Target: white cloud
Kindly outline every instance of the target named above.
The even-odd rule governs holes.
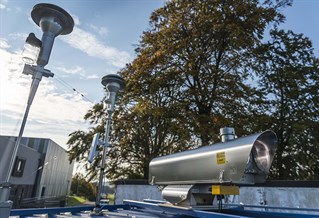
[[[8,1],[9,0],[0,0],[0,10],[8,9],[6,5],[7,5]]]
[[[117,49],[112,47],[106,46],[101,42],[92,34],[81,29],[77,27],[74,27],[74,29],[72,33],[68,35],[62,36],[61,37],[62,40],[67,43],[73,47],[78,49],[84,52],[90,56],[98,58],[105,60],[111,64],[112,65],[118,67],[124,67],[126,63],[128,63],[131,59],[130,54],[124,51],[120,51]]]
[[[79,66],[76,66],[72,68],[58,67],[57,68],[57,69],[65,73],[70,74],[74,74],[72,75],[77,74],[82,74],[80,75],[84,74],[84,70],[83,68]]]
[[[68,68],[64,67],[57,67],[56,69],[65,73],[63,78],[64,77],[68,77],[66,76],[65,75],[66,74],[73,76],[71,75],[76,75],[81,79],[95,79],[99,78],[99,76],[95,74],[91,74],[87,75],[87,74],[83,68],[79,66],[75,66],[75,67]]]
[[[105,27],[98,27],[92,24],[91,23],[90,27],[99,34],[105,36],[107,35],[108,31]]]
[[[85,114],[92,105],[92,103],[84,100],[83,96],[76,92],[64,88],[52,78],[42,78],[29,114],[24,136],[35,137],[45,137],[50,138],[63,146],[66,142],[70,133],[79,129],[87,129],[88,125],[83,118]],[[13,52],[9,40],[22,39],[26,38],[28,34],[12,33],[8,39],[0,38],[0,100],[0,134],[17,135],[25,109],[32,79],[30,75],[26,75],[22,74],[24,64],[21,58],[21,51]],[[111,67],[110,73],[116,67],[123,67],[131,58],[127,52],[119,50],[113,47],[107,46],[97,39],[95,35],[75,26],[74,30],[71,34],[64,36],[59,36],[60,39],[90,56],[104,60],[109,64],[105,67]],[[87,73],[80,65],[68,66],[61,64],[56,69],[66,75],[73,77],[77,75],[76,79],[97,79],[101,77],[96,74],[92,73]],[[102,27],[90,26],[97,32],[102,35],[107,34],[107,29]],[[72,15],[76,25],[80,25],[80,21],[77,16]],[[0,7],[5,7],[7,2],[0,0]],[[30,17],[30,23],[34,24]]]
[[[2,38],[0,38],[0,48],[2,49],[6,49],[11,47],[8,43],[6,39]]]
[[[20,7],[16,7],[15,9],[17,13],[18,13],[22,12],[22,8]]]
[[[73,122],[78,122],[82,121],[85,114],[92,104],[83,100],[81,96],[75,93],[58,93],[55,87],[53,86],[52,81],[46,80],[47,81],[42,80],[40,84],[34,104],[33,112],[34,116],[38,121],[47,122],[58,122],[62,123]]]
[[[11,41],[13,39],[26,40],[26,39],[28,36],[28,34],[24,33],[11,33],[9,34]]]
[[[93,74],[86,77],[88,79],[97,79],[100,77],[96,74]]]
[[[73,14],[71,14],[72,17],[74,21],[75,26],[77,26],[81,24],[81,23],[78,16],[77,16]]]
[[[66,140],[69,133],[83,127],[83,129],[87,127],[83,119],[84,115],[93,104],[83,100],[81,96],[76,93],[63,93],[56,87],[52,79],[44,77],[41,81],[31,108],[26,128],[26,134],[35,137],[47,137],[60,143]],[[24,112],[32,79],[30,75],[22,75],[23,65],[20,54],[9,51],[10,46],[7,40],[0,38],[0,79],[0,125],[0,134],[17,134],[17,129],[7,129],[13,127],[17,120],[21,120],[21,114]],[[80,69],[74,68],[75,71]]]
[[[0,62],[0,78],[1,76],[0,85],[0,91],[1,95],[0,102],[0,111],[7,110],[11,110],[15,112],[20,109],[19,106],[20,104],[21,96],[25,97],[26,96],[23,86],[28,82],[21,73],[22,72],[23,64],[20,55],[13,53],[8,52],[6,49],[11,48],[6,39],[1,39],[0,42],[1,47],[0,50],[1,57]]]

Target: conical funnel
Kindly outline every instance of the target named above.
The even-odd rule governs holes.
[[[50,32],[56,36],[62,34],[60,35],[65,35],[71,33],[73,29],[74,25],[74,21],[70,14],[68,13],[63,9],[53,4],[42,3],[34,6],[32,12],[31,11],[31,16],[34,22],[39,26],[40,26],[43,32]]]
[[[120,76],[116,74],[109,74],[105,76],[102,79],[101,83],[106,87],[109,92],[114,92],[116,93],[121,90],[124,89],[125,83],[124,79]]]
[[[65,35],[71,33],[73,29],[74,25],[74,21],[70,14],[63,9],[55,5],[45,3],[41,3],[34,6],[32,11],[31,16],[34,22],[42,29],[43,33],[42,40],[42,47],[38,59],[37,64],[41,66],[45,66],[48,62],[51,52],[55,37],[59,35]]]

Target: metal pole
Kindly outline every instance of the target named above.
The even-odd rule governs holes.
[[[102,207],[100,207],[101,195],[102,191],[104,174],[105,164],[106,154],[107,150],[106,150],[109,145],[109,136],[112,117],[112,113],[114,112],[115,102],[115,100],[117,92],[123,89],[125,84],[123,78],[118,75],[114,74],[110,74],[103,77],[101,82],[106,88],[109,94],[108,99],[105,103],[107,103],[106,106],[108,116],[105,129],[105,141],[103,147],[103,151],[100,170],[100,174],[98,187],[98,191],[96,201],[96,206],[93,211],[93,214],[101,215],[102,213]]]
[[[0,204],[2,204],[6,207],[0,208],[0,212],[1,216],[4,216],[4,218],[9,217],[10,211],[12,204],[8,199],[9,199],[10,195],[10,179],[13,169],[15,160],[17,153],[22,137],[31,105],[40,82],[42,78],[42,73],[38,71],[37,71],[33,77],[33,78],[29,94],[27,105],[22,122],[17,139],[17,140],[14,147],[13,154],[12,154],[7,173],[5,183],[0,184]]]
[[[99,180],[98,187],[98,191],[96,201],[96,206],[99,206],[100,204],[101,197],[103,185],[104,172],[106,159],[107,146],[109,145],[109,135],[113,111],[112,110],[108,110],[108,116],[105,131],[105,142],[103,146],[103,151],[101,163]]]
[[[9,182],[13,169],[15,160],[17,153],[22,137],[26,123],[29,112],[35,95],[38,88],[40,82],[42,78],[42,73],[40,72],[36,72],[35,76],[33,78],[32,83],[29,94],[27,105],[24,115],[23,119],[18,136],[16,141],[11,159],[7,173],[6,180],[4,181]]]
[[[48,70],[44,69],[44,67],[48,62],[55,37],[61,34],[63,35],[68,34],[72,32],[74,26],[74,22],[72,17],[65,11],[61,8],[55,5],[49,4],[36,4],[31,12],[31,16],[34,22],[39,25],[44,33],[42,39],[42,45],[40,51],[40,55],[38,58],[37,65],[33,66],[25,64],[24,68],[23,73],[27,75],[30,74],[33,76],[26,109],[24,115],[17,139],[13,149],[13,154],[12,154],[7,173],[5,182],[0,181],[0,214],[1,218],[9,217],[12,202],[8,200],[10,193],[10,185],[9,181],[13,170],[15,160],[21,140],[23,134],[30,108],[40,82],[43,76],[48,77],[55,75]]]

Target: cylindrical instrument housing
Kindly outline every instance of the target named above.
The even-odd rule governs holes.
[[[235,133],[234,128],[228,127],[223,127],[225,128],[221,128],[220,131],[221,141],[224,142],[232,140],[234,140],[236,136],[235,137]]]
[[[205,184],[222,183],[245,184],[251,184],[264,182],[268,175],[277,146],[277,138],[274,132],[268,130],[264,132],[248,136],[225,142],[202,147],[196,149],[156,158],[151,161],[149,167],[149,179],[151,183],[160,185],[179,184]]]

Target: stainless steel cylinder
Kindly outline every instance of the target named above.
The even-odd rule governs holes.
[[[230,127],[223,127],[225,128],[221,128],[220,131],[221,141],[224,142],[234,140],[236,136],[235,137],[235,132],[234,128]]]
[[[257,134],[232,140],[227,142],[214,144],[196,149],[156,158],[150,162],[149,171],[149,176],[154,184],[164,185],[177,184],[188,184],[219,183],[252,184],[265,181],[269,171],[277,146],[277,138],[274,132],[270,131],[266,131]]]

